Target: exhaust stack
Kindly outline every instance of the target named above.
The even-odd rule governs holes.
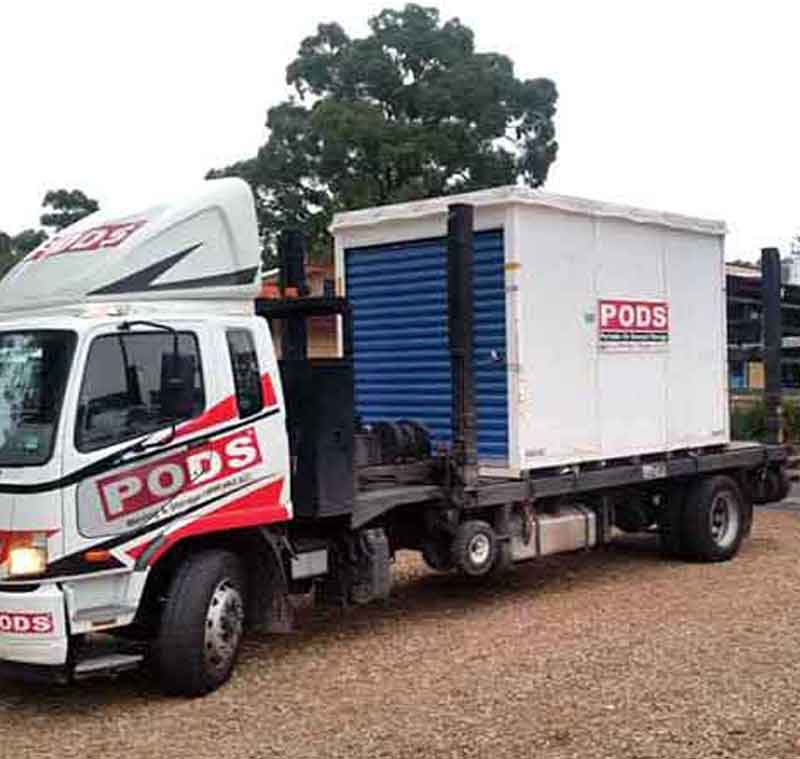
[[[309,291],[306,279],[305,266],[305,237],[299,230],[288,230],[280,235],[278,243],[279,263],[279,283],[281,292],[285,297],[288,289],[294,289],[299,297],[305,297]],[[307,331],[305,317],[301,315],[288,316],[282,338],[282,355],[284,359],[306,360],[307,356]]]
[[[781,263],[778,248],[763,248],[762,253],[762,287],[763,333],[765,376],[765,394],[767,442],[773,444],[780,444],[782,440],[782,410],[781,406],[782,396],[781,360],[782,338],[781,305]]]
[[[477,438],[474,383],[473,350],[473,279],[474,257],[473,235],[474,213],[473,206],[465,204],[454,204],[448,207],[447,259],[448,277],[448,314],[449,338],[452,384],[452,434],[453,454],[462,483],[466,488],[476,484],[478,475]]]

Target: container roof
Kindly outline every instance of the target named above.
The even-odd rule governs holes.
[[[336,214],[330,229],[333,234],[355,227],[374,226],[383,223],[446,214],[448,205],[456,203],[469,203],[477,208],[510,205],[538,206],[555,209],[564,212],[594,217],[622,219],[637,223],[654,225],[712,235],[724,235],[727,230],[725,221],[705,219],[678,214],[576,197],[553,194],[517,185],[511,185],[486,190],[397,204],[376,207]]]
[[[100,210],[61,231],[27,256],[0,282],[0,313],[7,314],[118,302],[151,304],[159,300],[174,307],[176,303],[215,300],[221,307],[225,302],[251,300],[256,296],[260,249],[252,194],[247,184],[240,179],[220,179],[201,183],[176,202],[162,203],[134,213],[116,214]]]

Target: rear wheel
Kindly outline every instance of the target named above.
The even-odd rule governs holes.
[[[494,566],[498,550],[498,542],[496,534],[493,529],[488,523],[478,520],[470,520],[459,525],[454,538],[451,550],[453,563],[467,575],[475,577],[483,576],[489,573]]]
[[[766,498],[765,503],[775,503],[784,500],[788,495],[790,490],[791,484],[785,468],[781,467],[780,468],[772,469],[767,472],[766,479]]]
[[[737,553],[747,528],[747,510],[740,488],[732,478],[722,475],[702,479],[690,485],[687,495],[683,515],[683,544],[688,558],[709,562],[729,560]]]
[[[760,505],[778,502],[782,500],[788,496],[790,490],[791,484],[788,476],[785,467],[778,467],[769,469],[762,473],[754,476],[752,487],[752,492],[753,502]]]
[[[241,563],[233,553],[221,550],[210,550],[189,557],[178,569],[169,587],[168,596],[162,616],[156,651],[156,661],[163,689],[168,693],[178,695],[197,696],[213,691],[229,679],[237,658],[243,633],[245,609],[245,582]]]

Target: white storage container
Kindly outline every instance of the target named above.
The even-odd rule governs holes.
[[[508,475],[539,468],[724,444],[729,441],[723,248],[724,223],[542,193],[519,187],[504,187],[475,193],[339,214],[333,220],[338,292],[349,296],[354,308],[354,351],[357,409],[366,422],[410,418],[426,423],[443,446],[449,441],[451,389],[446,326],[446,224],[448,204],[459,202],[475,206],[475,357],[479,452],[482,474]]]

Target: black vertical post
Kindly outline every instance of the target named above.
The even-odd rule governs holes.
[[[452,407],[452,425],[453,453],[463,484],[468,487],[476,483],[478,473],[473,358],[473,272],[474,264],[473,231],[474,211],[472,206],[464,204],[455,204],[448,207],[447,258],[448,266],[448,306],[449,344],[451,355],[451,370],[453,390]]]
[[[305,274],[305,242],[303,234],[296,230],[290,230],[281,234],[278,241],[279,257],[279,282],[281,291],[285,292],[286,288],[296,288],[298,296],[304,297],[309,293]],[[305,318],[301,315],[288,317],[282,335],[282,355],[284,359],[298,359],[303,360],[307,358],[307,332]]]
[[[767,442],[777,444],[782,443],[781,372],[782,325],[781,320],[781,267],[779,251],[775,248],[764,248],[762,252],[762,300],[765,377],[765,394]]]

